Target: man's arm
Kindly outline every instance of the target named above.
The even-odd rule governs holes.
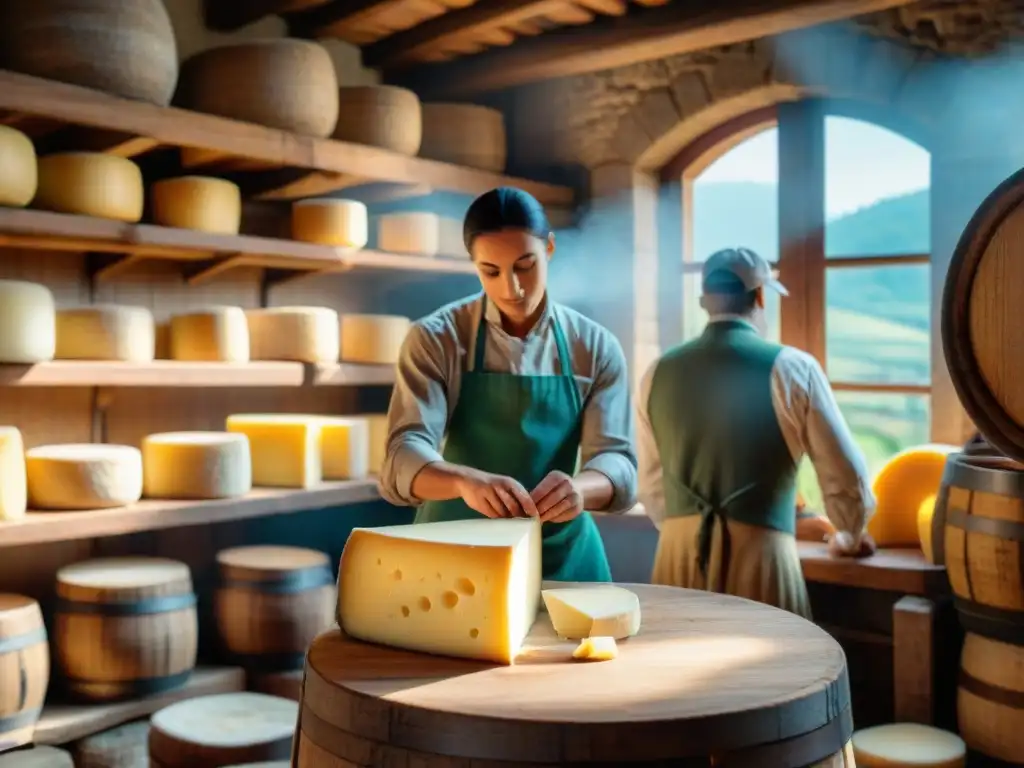
[[[659,531],[665,516],[665,500],[663,470],[648,411],[648,405],[653,377],[659,361],[655,361],[643,376],[639,386],[636,405],[637,421],[638,483],[638,497],[647,515]]]

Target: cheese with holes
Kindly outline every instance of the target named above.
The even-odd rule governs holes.
[[[932,530],[932,526],[937,499],[937,495],[933,494],[924,499],[918,508],[917,517],[918,534],[921,548],[926,560],[935,565]]]
[[[252,489],[252,473],[248,439],[242,434],[227,432],[175,432],[149,435],[142,442],[144,481],[144,495],[150,498],[173,499],[215,499],[241,497]]]
[[[19,429],[13,426],[0,426],[0,523],[23,518],[27,508],[26,470],[23,439]]]
[[[28,205],[36,194],[38,178],[36,153],[31,139],[24,133],[8,126],[0,125],[0,205],[19,208]]]
[[[236,414],[228,417],[226,425],[227,431],[244,435],[248,438],[252,469],[252,485],[262,487],[309,488],[322,481],[321,426],[323,418],[315,416],[283,414]]]
[[[438,215],[422,212],[405,212],[380,215],[378,222],[377,245],[379,250],[392,253],[426,256],[434,256],[438,254],[440,246],[440,221]]]
[[[345,314],[341,321],[341,336],[340,357],[345,362],[368,364],[380,364],[393,365],[397,363],[402,345],[411,326],[409,318],[401,316],[365,314]]]
[[[339,354],[340,340],[339,317],[334,310],[322,307],[278,307],[246,311],[250,343],[250,359],[255,360],[270,360],[293,361],[315,364],[337,363]]]
[[[170,359],[182,361],[244,363],[250,360],[250,345],[249,324],[245,311],[239,307],[221,306],[172,316],[170,323]]]
[[[348,249],[360,249],[365,247],[368,241],[368,217],[366,205],[358,201],[335,199],[309,199],[295,202],[292,207],[291,232],[294,240]]]
[[[242,207],[240,189],[235,183],[223,179],[200,176],[184,176],[155,182],[150,189],[153,220],[159,225],[226,235],[237,235],[240,228]]]
[[[8,280],[0,280],[0,363],[13,364],[31,364],[52,360],[56,349],[56,315],[54,297],[46,286],[28,282]]]
[[[367,419],[369,433],[369,469],[370,473],[379,475],[386,457],[388,435],[387,414],[364,414],[360,417]]]
[[[357,417],[328,417],[322,421],[321,432],[322,476],[324,480],[353,480],[365,478],[369,474],[370,454],[370,430],[367,420]]]
[[[36,447],[26,451],[26,470],[29,507],[33,509],[68,510],[83,510],[109,508],[124,506],[138,501],[142,495],[143,475],[141,452],[132,446],[101,444],[62,444]]]
[[[73,152],[45,156],[38,160],[38,189],[32,207],[58,212],[84,215],[137,223],[143,215],[144,191],[141,169],[131,160],[113,155],[99,153]]]
[[[952,733],[931,726],[909,723],[900,723],[876,726],[857,731],[852,735],[852,746],[857,768],[964,768],[966,761],[966,745],[960,737]]]
[[[469,520],[354,529],[343,550],[339,571],[338,622],[347,634],[357,639],[426,653],[512,663],[535,620],[539,604],[541,576],[541,525],[536,519],[475,519]]]
[[[923,501],[938,492],[947,458],[951,453],[960,452],[960,447],[940,444],[928,444],[910,448],[895,455],[880,469],[873,482],[873,491],[877,502],[875,511],[868,523],[867,530],[880,547],[919,546],[917,514]]]
[[[641,626],[641,612],[638,596],[629,590],[609,585],[550,589],[542,591],[543,601],[557,635],[568,639],[584,639],[589,637],[604,636],[621,639],[636,635]]]
[[[56,359],[118,361],[138,363],[152,362],[155,358],[156,348],[156,330],[153,315],[148,308],[110,304],[76,308],[58,309],[56,313]]]
[[[593,637],[582,640],[572,655],[574,659],[590,661],[603,661],[615,659],[618,655],[618,651],[615,639],[611,637]]]

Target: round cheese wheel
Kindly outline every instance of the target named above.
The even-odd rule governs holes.
[[[176,432],[149,435],[142,441],[144,496],[151,498],[174,499],[217,499],[243,496],[252,489],[252,475],[249,443],[245,435],[225,432]]]
[[[36,193],[38,178],[36,153],[31,139],[23,133],[11,127],[0,125],[0,205],[11,207],[23,207],[29,204]]]
[[[19,429],[13,426],[0,426],[0,523],[23,518],[27,509],[27,488],[23,438]]]
[[[439,217],[439,244],[438,253],[444,256],[458,258],[469,258],[469,254],[465,246],[463,234],[463,224],[461,220],[449,217]]]
[[[170,338],[169,351],[170,359],[182,361],[244,363],[250,360],[250,345],[249,326],[245,311],[239,307],[221,306],[172,316],[170,323]]]
[[[341,87],[339,91],[341,110],[332,138],[342,141],[375,146],[410,156],[416,155],[420,147],[422,136],[422,112],[419,98],[413,91],[395,86],[381,85]]]
[[[89,510],[124,506],[138,501],[142,495],[143,479],[141,451],[131,446],[100,444],[64,444],[34,447],[26,452],[27,485],[30,508],[58,510]]]
[[[153,315],[148,308],[118,305],[95,305],[81,308],[58,309],[56,315],[56,359],[121,361],[138,363],[151,362],[155,359],[156,331]]]
[[[867,526],[868,532],[880,547],[913,547],[920,546],[917,517],[919,508],[925,499],[938,493],[948,456],[961,450],[958,446],[942,444],[927,444],[909,448],[893,456],[880,470],[873,481],[873,492],[876,498],[876,509]]]
[[[966,747],[964,741],[955,734],[929,726],[910,723],[899,723],[872,727],[855,732],[851,740],[857,768],[963,768],[966,760]]]
[[[151,201],[154,221],[160,225],[226,235],[237,235],[240,229],[241,217],[241,194],[238,185],[226,180],[199,176],[185,176],[156,182],[151,186]]]
[[[125,158],[101,153],[76,152],[48,155],[38,160],[38,190],[33,203],[34,207],[57,212],[85,215],[137,223],[143,215],[144,188],[141,170],[134,162]]]
[[[0,363],[15,364],[31,364],[52,360],[55,354],[56,342],[56,315],[54,297],[46,286],[34,283],[8,280],[0,280]]]
[[[89,736],[75,743],[73,749],[76,768],[148,768],[148,744],[149,724],[148,720],[140,720]]]
[[[331,309],[322,307],[278,307],[245,311],[249,329],[251,359],[293,361],[315,364],[328,364],[338,362],[340,339],[338,313]]]
[[[422,107],[423,132],[420,153],[421,157],[498,173],[504,171],[507,157],[507,140],[503,114],[499,110],[478,105],[453,103],[424,103]]]
[[[440,221],[438,215],[422,212],[408,212],[381,215],[378,220],[377,246],[379,250],[386,252],[427,256],[434,256],[438,253],[440,245]]]
[[[36,746],[29,749],[0,754],[0,768],[76,768],[70,753],[64,750],[47,746]]]
[[[295,202],[292,207],[291,232],[294,240],[350,249],[360,249],[366,246],[368,239],[368,217],[366,205],[358,201],[327,199],[310,199]]]
[[[409,318],[400,316],[365,314],[347,314],[342,317],[341,330],[341,358],[344,362],[393,365],[397,363],[400,351],[411,324]]]

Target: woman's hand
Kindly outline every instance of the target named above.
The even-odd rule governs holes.
[[[870,556],[875,553],[877,546],[872,537],[867,532],[863,533],[858,546],[854,549],[849,533],[838,532],[829,539],[828,548],[829,554],[833,557],[862,558]]]
[[[583,512],[584,501],[583,494],[577,488],[570,476],[563,472],[553,471],[546,476],[530,495],[533,500],[542,521],[563,523],[571,520]]]
[[[491,518],[514,517],[538,517],[538,510],[530,495],[520,483],[511,477],[471,470],[459,482],[457,487],[459,495],[467,506],[481,514]]]

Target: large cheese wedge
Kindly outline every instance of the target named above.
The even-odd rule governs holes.
[[[594,661],[603,661],[615,659],[618,655],[618,650],[615,639],[611,637],[591,637],[581,641],[579,645],[573,652],[572,657],[577,660]]]
[[[345,362],[368,364],[380,364],[393,365],[398,362],[400,350],[411,326],[409,318],[401,316],[362,314],[347,314],[342,317],[340,358]]]
[[[27,135],[11,127],[0,125],[0,205],[10,207],[23,207],[29,204],[36,193],[38,180],[36,155],[33,143]]]
[[[851,740],[857,768],[964,768],[966,759],[966,745],[958,735],[929,726],[910,723],[899,723],[872,727],[855,732]]]
[[[366,205],[358,201],[334,199],[309,199],[295,202],[292,207],[291,232],[294,240],[348,249],[360,249],[366,246],[368,239],[368,217]]]
[[[17,364],[30,364],[52,360],[55,354],[56,342],[56,316],[54,298],[47,286],[23,281],[0,280],[0,363]]]
[[[436,214],[423,212],[405,212],[380,215],[378,222],[377,246],[380,251],[404,254],[427,256],[436,256],[440,247],[440,220]]]
[[[353,638],[421,652],[509,663],[515,658],[536,617],[539,604],[541,572],[540,522],[529,519],[477,519],[460,521],[353,529],[343,551],[339,571],[338,620],[343,630]]]
[[[49,155],[39,159],[38,166],[39,177],[37,194],[33,201],[33,207],[59,212],[85,215],[137,223],[143,215],[144,191],[141,169],[131,160],[113,155],[98,153],[74,152]]]
[[[0,523],[23,518],[27,509],[27,495],[26,470],[23,439],[20,430],[13,426],[0,426]]]
[[[641,614],[639,600],[636,594],[620,587],[608,585],[550,589],[542,591],[543,600],[555,631],[560,637],[571,639],[605,636],[620,639],[631,637],[639,631],[641,623]]]
[[[252,489],[252,472],[248,438],[243,434],[228,432],[174,432],[149,435],[142,442],[144,478],[144,495],[150,498],[173,499],[217,499],[243,496]]]
[[[64,444],[34,447],[26,452],[26,467],[29,507],[35,509],[70,510],[89,510],[124,506],[138,501],[142,495],[143,479],[141,451],[131,446],[100,444]]]
[[[150,188],[153,219],[159,225],[234,236],[239,232],[241,220],[241,196],[239,187],[232,182],[222,179],[199,176],[184,176],[155,182]]]
[[[222,306],[206,308],[202,310],[174,315],[170,321],[170,359],[182,361],[244,363],[250,360],[250,347],[249,326],[245,311],[239,307]]]
[[[336,311],[323,307],[278,307],[246,311],[250,343],[250,356],[252,360],[271,360],[294,361],[315,364],[327,364],[338,362],[340,342],[339,318]]]
[[[155,358],[156,348],[156,330],[154,318],[149,309],[142,307],[107,304],[75,308],[58,309],[56,315],[56,359],[118,361],[138,363],[152,362]]]
[[[323,480],[353,480],[365,478],[369,474],[370,456],[370,428],[367,420],[359,417],[330,417],[323,420],[321,430],[322,476]]]
[[[917,519],[918,511],[923,501],[938,492],[947,458],[950,454],[961,451],[958,446],[939,444],[928,444],[910,448],[895,455],[881,468],[873,482],[873,490],[877,504],[876,509],[868,524],[868,531],[880,547],[920,546]]]
[[[322,481],[321,426],[324,418],[318,416],[279,414],[237,414],[228,417],[226,425],[227,431],[244,435],[248,438],[252,467],[252,485],[264,487],[309,488]]]

